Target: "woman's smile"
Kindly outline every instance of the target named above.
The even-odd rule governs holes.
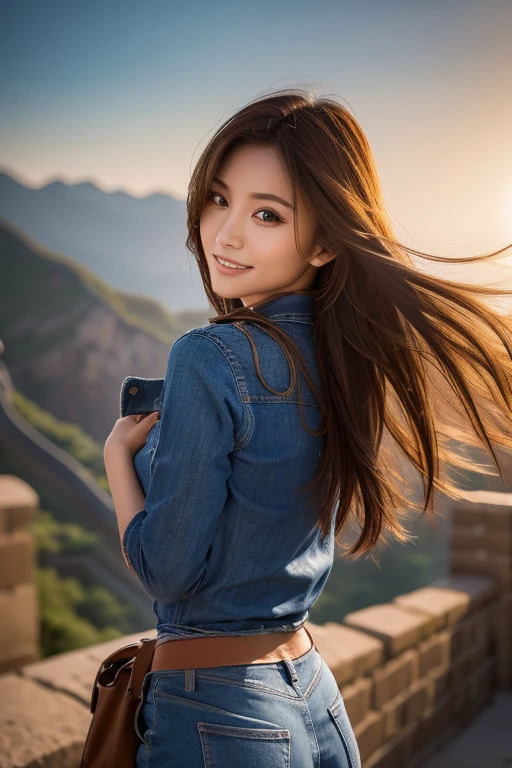
[[[216,260],[217,269],[222,273],[231,275],[240,274],[253,268],[250,266],[239,266],[234,263],[230,266],[226,266],[231,263],[226,259],[222,259],[214,254],[215,262]]]

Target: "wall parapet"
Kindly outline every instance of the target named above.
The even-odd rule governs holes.
[[[38,659],[40,654],[39,641],[39,612],[35,582],[36,550],[34,539],[28,528],[34,517],[39,506],[39,497],[32,487],[19,477],[12,475],[0,475],[0,673],[1,673]]]
[[[359,746],[364,768],[398,768],[414,764],[418,765],[463,727],[490,699],[492,692],[506,681],[499,675],[496,644],[496,622],[500,604],[498,583],[492,578],[454,573],[442,581],[396,597],[391,603],[373,606],[347,615],[343,625],[358,633],[363,643],[369,636],[375,644],[373,663],[368,662],[363,675],[347,675],[345,671],[351,668],[350,658],[345,658],[340,668],[336,656],[317,634],[335,631],[331,625],[312,629],[315,642],[337,679]],[[357,649],[360,641],[353,636],[352,641]]]
[[[364,768],[418,768],[489,703],[495,690],[512,691],[512,589],[507,577],[507,567],[512,575],[512,550],[502,540],[512,537],[512,495],[491,493],[454,502],[453,536],[456,546],[449,575],[423,588],[396,596],[390,603],[375,605],[346,615],[342,623],[328,622],[322,626],[307,622],[315,643],[335,677],[357,738]],[[0,768],[28,768],[32,766],[76,766],[90,721],[89,703],[92,683],[100,661],[118,646],[156,635],[154,629],[29,664],[0,676],[0,699],[9,704],[0,715],[3,746]],[[493,558],[493,548],[499,540],[499,558]]]

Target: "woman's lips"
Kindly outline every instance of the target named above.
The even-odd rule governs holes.
[[[220,272],[224,274],[235,275],[239,275],[245,273],[253,267],[247,266],[246,268],[242,269],[235,267],[227,267],[222,264],[218,261],[218,258],[214,255],[215,260],[217,268]]]

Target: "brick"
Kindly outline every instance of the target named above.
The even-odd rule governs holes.
[[[433,686],[429,680],[419,681],[410,688],[405,698],[403,708],[403,724],[406,726],[420,718],[432,703],[433,699]]]
[[[474,667],[467,682],[468,697],[470,701],[476,701],[481,702],[488,701],[491,695],[495,669],[495,658],[488,658],[483,660]]]
[[[10,534],[0,534],[0,589],[11,589],[18,584],[33,583],[34,579],[36,559],[35,550],[35,543],[33,537],[29,531],[19,529]]]
[[[489,703],[492,697],[492,685],[495,672],[494,667],[495,659],[489,659],[482,666],[469,675],[463,687],[458,691],[454,697],[454,710],[457,715],[457,719],[462,727],[467,725],[470,721],[474,719],[475,715]]]
[[[509,691],[512,690],[512,645],[510,632],[506,629],[498,629],[496,633],[496,654],[495,685],[497,689],[501,691],[505,690]]]
[[[414,681],[418,679],[418,655],[416,649],[410,649],[394,659],[391,660],[381,667],[375,670],[372,675],[373,681],[373,691],[372,708],[376,710],[381,709],[384,704],[406,690]]]
[[[394,602],[406,609],[416,611],[433,619],[434,632],[452,625],[468,612],[470,601],[470,597],[467,593],[456,590],[429,586],[394,598]]]
[[[345,686],[341,689],[341,693],[350,722],[353,727],[364,719],[370,709],[373,684],[371,679],[363,678]]]
[[[308,627],[313,636],[316,647],[325,660],[333,674],[339,687],[363,676],[381,664],[384,658],[384,647],[382,642],[377,639],[355,629],[333,622],[328,622],[323,625],[315,625],[308,621]]]
[[[509,590],[512,586],[512,569],[509,557],[478,549],[473,551],[457,550],[452,549],[450,552],[450,570],[454,573],[472,573],[493,576],[503,588]]]
[[[362,722],[355,726],[353,729],[359,748],[362,763],[364,764],[367,758],[375,752],[383,744],[385,739],[384,732],[384,719],[381,712],[370,711]]]
[[[456,689],[454,689],[452,694],[453,698],[453,707],[454,719],[461,725],[464,719],[463,714],[463,710],[467,709],[467,698],[466,691],[463,685],[459,685]]]
[[[447,630],[450,638],[450,658],[453,664],[461,655],[466,654],[469,649],[476,644],[477,633],[478,631],[474,620],[474,616],[469,616],[461,621],[454,627]]]
[[[411,740],[411,750],[413,755],[417,754],[429,744],[439,740],[439,737],[446,731],[452,729],[453,717],[453,697],[451,692],[449,692],[438,701],[427,707],[417,723],[417,727],[413,732]]]
[[[508,691],[512,690],[512,655],[497,658],[496,663],[494,686],[498,691]]]
[[[450,633],[447,631],[443,631],[426,640],[421,642],[418,646],[418,671],[420,677],[424,677],[428,673],[434,669],[440,667],[446,668],[450,662]]]
[[[433,632],[433,621],[430,617],[406,610],[395,604],[389,603],[374,606],[347,614],[344,619],[345,624],[365,632],[381,640],[384,644],[388,655],[393,657],[413,646]]]
[[[487,663],[489,659],[494,658],[494,655],[489,653],[488,648],[486,644],[479,644],[472,652],[470,658],[470,668],[471,672],[473,672]]]
[[[491,608],[489,621],[491,629],[491,633],[495,644],[496,662],[495,679],[494,684],[498,690],[512,690],[512,591],[508,590],[498,597],[489,608]]]
[[[481,644],[470,648],[462,655],[458,659],[454,660],[451,666],[451,684],[455,689],[465,685],[470,675],[482,665],[486,665],[488,657],[487,646]]]
[[[451,681],[451,674],[450,667],[448,666],[445,668],[439,668],[431,672],[427,675],[427,679],[432,683],[433,703],[436,703],[442,699],[450,689]]]
[[[403,716],[404,692],[384,704],[380,710],[384,719],[384,737],[386,741],[393,737],[402,729],[404,718]]]
[[[15,530],[26,526],[32,521],[39,506],[39,496],[31,486],[19,477],[5,474],[0,476],[0,533],[9,533]]]
[[[509,560],[512,556],[512,535],[504,535],[502,531],[490,530],[485,523],[473,525],[455,526],[451,532],[451,548],[458,550],[471,550],[482,549],[500,555],[508,556]]]
[[[37,645],[39,641],[39,614],[36,587],[32,584],[21,584],[10,590],[0,591],[0,615],[3,619],[0,623],[0,648],[11,647],[14,639],[17,644],[30,644]]]
[[[507,590],[499,595],[488,608],[489,622],[493,631],[500,629],[510,632],[512,638],[512,590]]]
[[[393,737],[401,730],[420,718],[423,713],[431,704],[433,700],[434,688],[433,681],[426,679],[414,682],[393,699],[387,702],[381,709],[384,719],[384,735],[386,740]]]
[[[413,723],[388,740],[384,745],[377,749],[365,763],[363,768],[401,768],[406,765],[409,760],[413,755],[411,747],[412,736],[417,726]]]
[[[485,608],[472,615],[471,644],[472,647],[488,644],[494,635],[493,625],[492,612],[485,609]]]
[[[453,526],[481,525],[485,520],[486,529],[512,532],[512,494],[492,491],[464,491],[465,498],[454,500],[452,522]]]
[[[499,593],[499,588],[495,579],[490,576],[478,575],[469,572],[467,573],[452,573],[446,577],[435,581],[430,584],[430,587],[437,587],[467,594],[470,599],[468,610],[469,613],[473,612],[489,602],[495,596]]]
[[[476,638],[476,642],[481,644],[490,643],[495,634],[496,628],[496,616],[498,608],[498,603],[495,601],[492,603],[486,606],[476,614],[476,625],[475,630]]]
[[[451,685],[454,691],[462,690],[465,681],[470,671],[470,658],[469,654],[465,654],[454,663],[451,668]]]

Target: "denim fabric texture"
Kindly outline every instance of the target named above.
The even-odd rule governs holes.
[[[323,538],[317,523],[318,513],[311,495],[299,489],[316,475],[323,438],[311,435],[301,423],[297,388],[283,395],[292,382],[287,361],[277,342],[249,320],[243,323],[255,343],[261,374],[274,391],[269,391],[258,378],[250,342],[233,323],[207,325],[188,331],[176,340],[170,350],[165,378],[156,379],[128,376],[122,384],[120,402],[121,416],[158,410],[161,417],[150,430],[146,444],[134,455],[135,468],[146,496],[145,505],[130,522],[121,541],[125,559],[154,603],[159,643],[194,637],[261,634],[294,630],[304,625],[331,572],[334,553],[334,519],[329,536]],[[137,754],[138,768],[362,768],[357,744],[335,677],[314,644],[306,653],[292,660],[180,670],[155,670],[146,674],[135,724],[141,740]],[[315,385],[319,387],[313,340],[312,295],[290,294],[270,300],[257,309],[285,330],[299,346]],[[302,372],[298,371],[305,422],[318,432],[322,413]]]
[[[299,486],[312,480],[317,470],[322,438],[309,434],[300,421],[297,388],[285,396],[268,390],[258,378],[250,342],[237,325],[212,323],[183,333],[171,347],[164,379],[127,376],[121,387],[121,415],[160,410],[160,418],[150,430],[146,444],[134,455],[135,468],[146,496],[145,505],[130,522],[122,539],[124,558],[153,602],[159,642],[197,636],[257,634],[295,630],[305,622],[332,569],[334,550],[333,528],[324,540],[316,523],[318,514],[309,492],[299,492]],[[294,293],[268,300],[258,310],[284,329],[299,346],[316,387],[319,383],[313,343],[312,295]],[[255,342],[262,377],[277,392],[284,392],[291,383],[288,362],[276,341],[250,321],[243,323]],[[302,372],[298,371],[303,403],[303,418],[312,429],[319,430],[321,412]]]
[[[292,660],[282,660],[276,663],[260,663],[188,670],[166,670],[149,672],[143,682],[143,699],[135,719],[136,728],[141,740],[136,757],[136,768],[361,768],[359,749],[346,710],[343,699],[332,672],[314,645],[306,653]]]

